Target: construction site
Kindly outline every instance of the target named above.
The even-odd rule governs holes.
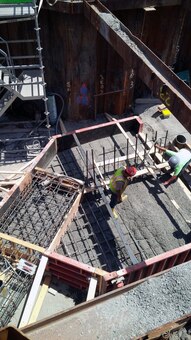
[[[191,340],[191,89],[190,0],[0,0],[0,340],[49,339],[77,340],[102,339],[114,340],[141,339]],[[128,197],[115,206],[115,214],[111,205],[112,196],[111,179],[117,170],[132,166],[137,172],[130,178],[124,192]],[[174,181],[166,184],[173,177],[168,156],[162,148],[178,154],[185,149],[190,152],[190,158]]]

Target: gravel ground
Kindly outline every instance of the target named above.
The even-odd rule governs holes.
[[[103,302],[75,313],[70,316],[57,321],[49,322],[47,326],[38,330],[28,334],[31,339],[42,338],[54,336],[54,340],[61,339],[64,333],[64,340],[77,340],[81,339],[85,340],[90,339],[125,340],[132,339],[136,336],[143,335],[151,330],[191,312],[191,287],[190,283],[191,277],[191,262],[172,268],[169,272],[157,277],[148,279],[144,282],[127,293],[122,291],[120,295],[113,297]],[[183,330],[179,339],[189,339],[189,334]]]
[[[180,317],[185,314],[190,313],[191,309],[190,301],[191,297],[191,288],[190,284],[191,276],[191,263],[187,263],[172,269],[167,273],[156,278],[152,278],[146,281],[122,297],[123,303],[119,305],[123,308],[126,308],[131,311],[127,321],[129,337],[129,340],[133,336],[137,336],[157,327]]]

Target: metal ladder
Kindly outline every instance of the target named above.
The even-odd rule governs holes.
[[[50,137],[50,130],[49,115],[47,103],[48,99],[46,95],[46,85],[44,77],[44,70],[42,54],[42,49],[40,39],[40,30],[38,22],[38,6],[36,0],[22,0],[22,4],[13,0],[14,3],[6,3],[11,1],[4,0],[5,4],[0,3],[0,24],[9,24],[18,22],[21,26],[23,22],[34,20],[34,38],[30,39],[20,39],[12,40],[8,40],[3,37],[0,37],[0,117],[4,114],[16,98],[20,98],[22,100],[34,100],[39,99],[44,101],[44,113],[46,117],[46,126],[49,132]],[[11,47],[12,44],[22,44],[25,46],[35,44],[34,48],[35,52],[34,55],[25,55],[17,56],[13,55],[14,50]],[[30,59],[37,59],[37,63],[30,63]],[[23,64],[23,60],[27,60],[27,64]],[[18,64],[20,60],[22,64]],[[9,39],[11,34],[9,32]]]

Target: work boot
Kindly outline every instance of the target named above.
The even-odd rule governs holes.
[[[124,194],[123,196],[123,193],[121,197],[122,201],[122,202],[126,200],[127,199],[127,195]]]
[[[115,218],[117,219],[118,217],[118,215],[114,208],[112,210],[114,217]]]

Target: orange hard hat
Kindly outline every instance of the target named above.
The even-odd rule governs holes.
[[[134,176],[136,174],[137,170],[134,166],[127,166],[125,170],[126,173],[130,176]]]

